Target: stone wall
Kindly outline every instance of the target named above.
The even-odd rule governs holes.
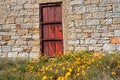
[[[115,51],[120,52],[120,0],[67,0],[67,7],[68,13],[67,17],[68,23],[68,42],[69,50],[76,50],[83,49],[99,51],[109,52],[113,52]]]
[[[62,1],[63,2],[62,9],[63,7],[62,13],[63,11],[63,29],[64,47],[64,51],[70,50],[74,50],[85,49],[98,51],[113,52],[115,51],[120,52],[120,0],[0,0],[0,51],[0,57],[5,57],[14,58],[18,57],[21,58],[26,57],[31,58],[35,58],[39,56],[40,52],[40,42],[39,15],[39,4],[41,3],[54,2],[58,2]]]

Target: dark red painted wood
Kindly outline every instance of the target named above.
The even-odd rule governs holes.
[[[61,15],[62,11],[61,6],[57,6],[56,8],[55,6],[55,21],[58,22],[62,21],[62,13]]]
[[[49,21],[50,22],[55,22],[55,16],[54,18],[55,14],[55,10],[54,7],[48,7],[49,14],[48,12],[49,19],[48,17]]]
[[[45,7],[41,10],[43,10],[43,22],[48,22],[48,9],[49,8]]]
[[[40,26],[41,30],[41,35],[42,33],[41,38],[41,43],[42,53],[43,53],[48,56],[50,57],[54,57],[56,55],[62,54],[63,52],[63,43],[62,34],[63,36],[62,31],[62,11],[61,4],[57,3],[58,4],[54,4],[50,3],[52,4],[41,4],[41,10],[40,8],[41,12],[41,13],[40,17],[41,16],[40,18],[42,18],[40,23],[41,23],[41,28]]]

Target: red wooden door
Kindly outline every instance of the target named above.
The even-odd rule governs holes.
[[[41,4],[40,7],[40,13],[41,11],[40,18],[41,18],[40,21],[41,27],[40,25],[41,31],[41,53],[43,53],[48,56],[51,57],[56,56],[54,55],[59,55],[63,53],[63,39],[62,34],[63,36],[62,31],[62,12],[61,3],[56,3],[54,4]]]

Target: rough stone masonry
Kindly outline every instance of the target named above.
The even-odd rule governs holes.
[[[39,56],[40,52],[40,34],[39,23],[40,25],[39,18],[39,4],[42,3],[58,2],[62,2],[63,26],[63,31],[64,47],[64,51],[73,50],[77,50],[84,49],[98,51],[109,52],[119,52],[120,54],[120,0],[0,0],[0,57],[5,58],[3,57],[15,58],[19,57],[20,58],[24,58],[22,57],[29,58],[35,58]]]

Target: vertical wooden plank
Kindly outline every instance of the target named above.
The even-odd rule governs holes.
[[[55,26],[53,25],[49,25],[48,28],[49,29],[49,33],[48,34],[50,39],[54,39],[55,37]]]
[[[62,39],[62,25],[60,24],[56,25],[55,26],[55,30],[56,38],[61,39]]]
[[[48,26],[49,25],[44,25],[43,28],[43,39],[48,39],[49,38],[48,33],[49,33]]]
[[[44,54],[48,56],[49,52],[49,47],[47,46],[49,46],[48,42],[43,41],[45,42],[43,42],[44,46],[43,44],[44,48]]]
[[[62,11],[61,6],[56,6],[55,9],[55,21],[58,22],[62,22]]]
[[[55,20],[55,16],[54,18],[55,14],[55,10],[54,7],[48,7],[48,10],[49,14],[48,13],[49,17],[48,20],[49,18],[49,22],[54,22]]]
[[[56,52],[59,56],[60,55],[64,52],[62,50],[63,48],[62,41],[56,41]]]
[[[48,9],[49,8],[45,7],[41,10],[43,10],[43,22],[48,22]]]
[[[55,42],[54,41],[50,41],[49,44],[49,56],[52,57],[54,56],[55,50]]]

